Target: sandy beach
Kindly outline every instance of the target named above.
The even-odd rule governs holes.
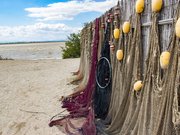
[[[48,125],[50,118],[54,115],[62,111],[59,100],[61,96],[66,95],[72,91],[75,86],[66,84],[72,79],[71,72],[76,71],[79,65],[79,59],[69,59],[65,60],[38,60],[34,61],[28,60],[16,60],[0,61],[0,135],[64,135],[58,128],[54,127],[50,128]]]

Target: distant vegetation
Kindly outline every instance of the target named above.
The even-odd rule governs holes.
[[[70,58],[79,58],[80,56],[80,36],[79,32],[78,34],[73,33],[68,37],[68,41],[66,41],[65,46],[66,47],[62,47],[63,59]]]
[[[4,58],[1,56],[0,55],[0,60],[14,60],[10,58]]]

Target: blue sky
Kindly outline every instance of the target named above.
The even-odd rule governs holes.
[[[68,35],[73,32],[78,32],[82,27],[85,22],[88,22],[94,19],[113,6],[117,4],[117,0],[59,0],[0,0],[0,42],[28,41],[61,40],[65,40]]]

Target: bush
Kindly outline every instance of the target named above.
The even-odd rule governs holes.
[[[14,60],[10,58],[4,58],[1,56],[0,55],[0,60]]]
[[[62,53],[63,59],[70,58],[79,58],[80,56],[80,34],[78,33],[79,34],[72,33],[72,35],[71,33],[69,37],[68,35],[68,40],[65,44],[65,47],[62,47]]]

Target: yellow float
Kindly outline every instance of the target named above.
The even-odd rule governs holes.
[[[136,8],[136,13],[142,13],[144,9],[144,0],[137,0],[136,3],[136,7],[135,10]]]
[[[120,33],[120,29],[116,28],[114,30],[114,37],[115,39],[119,39]]]
[[[123,50],[117,50],[116,54],[117,60],[121,61],[123,58]]]
[[[161,10],[163,2],[162,0],[152,0],[152,11],[155,12],[159,12]]]
[[[168,67],[170,60],[170,52],[166,51],[164,53],[163,51],[160,57],[160,65],[162,69],[166,69]]]
[[[135,82],[134,86],[134,90],[137,91],[138,91],[142,88],[143,84],[141,80],[137,80],[139,81]]]
[[[123,31],[125,34],[129,33],[130,29],[130,22],[124,22],[123,27]]]
[[[180,18],[179,18],[176,23],[175,29],[176,33],[176,36],[180,38]]]

